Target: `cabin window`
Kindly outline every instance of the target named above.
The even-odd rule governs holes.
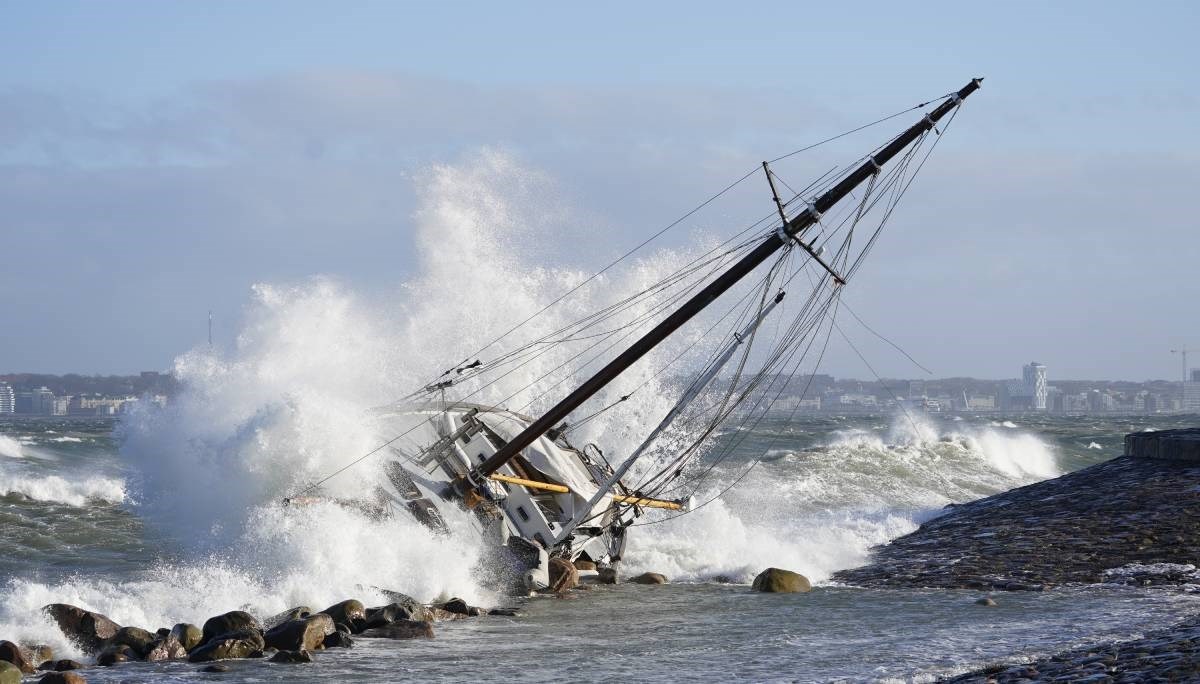
[[[526,522],[530,520],[530,516],[524,508],[519,505],[516,510],[519,516],[521,517],[522,521]]]

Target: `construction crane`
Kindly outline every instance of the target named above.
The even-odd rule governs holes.
[[[1181,363],[1182,373],[1181,380],[1186,383],[1188,379],[1187,374],[1187,361],[1188,349],[1186,345],[1177,350],[1172,348],[1171,353],[1180,354],[1181,356]]]

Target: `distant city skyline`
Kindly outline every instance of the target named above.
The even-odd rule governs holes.
[[[328,276],[381,318],[406,315],[400,294],[432,269],[419,228],[448,203],[479,201],[459,187],[451,198],[430,190],[430,177],[442,170],[485,191],[527,269],[550,265],[591,273],[762,161],[947,92],[977,75],[987,79],[941,142],[844,299],[857,314],[940,376],[1012,377],[1012,369],[1036,357],[1061,378],[1179,378],[1179,347],[1200,348],[1200,280],[1193,275],[1200,242],[1190,198],[1200,179],[1200,78],[1196,3],[925,3],[917,21],[907,5],[609,3],[604,6],[368,3],[347,7],[319,2],[192,3],[64,2],[3,4],[0,14],[0,236],[0,371],[113,373],[167,368],[179,354],[207,345],[207,312],[214,311],[214,347],[227,354],[245,329],[254,284],[290,285]],[[772,210],[761,182],[714,215],[682,225],[660,245],[678,251]],[[801,183],[861,154],[896,132],[883,126],[780,164],[780,176]],[[912,363],[842,318],[876,371],[893,378],[914,375]],[[855,353],[835,339],[820,370],[842,377],[869,375]],[[442,244],[433,251],[453,266],[458,245]],[[440,340],[409,353],[439,354]]]

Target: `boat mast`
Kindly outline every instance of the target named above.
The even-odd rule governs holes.
[[[866,180],[880,171],[883,166],[934,126],[981,85],[982,78],[976,78],[964,86],[922,119],[895,138],[832,188],[813,201],[806,209],[763,240],[758,246],[690,299],[636,342],[494,453],[467,476],[471,484],[476,486],[548,431],[558,425],[573,411],[757,267],[819,220],[822,215]]]

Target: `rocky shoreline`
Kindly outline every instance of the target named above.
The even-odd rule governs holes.
[[[1200,558],[1200,461],[1150,457],[1128,454],[1055,478],[954,507],[913,532],[875,550],[868,565],[835,573],[832,579],[845,584],[870,587],[961,588],[990,591],[1037,590],[1070,583],[1192,584],[1198,581],[1188,573],[1154,573],[1155,564],[1188,565]]]
[[[1200,555],[1200,429],[1127,435],[1125,455],[1069,474],[959,506],[922,525],[919,529],[874,551],[869,565],[834,574],[835,581],[870,587],[961,588],[994,591],[1044,590],[1063,584],[1119,584],[1187,591],[1200,590],[1200,573],[1195,564]],[[1132,640],[1067,651],[1027,664],[997,665],[941,681],[950,682],[1171,682],[1200,680],[1200,618],[1192,618]],[[981,606],[996,605],[991,599],[980,599]]]

